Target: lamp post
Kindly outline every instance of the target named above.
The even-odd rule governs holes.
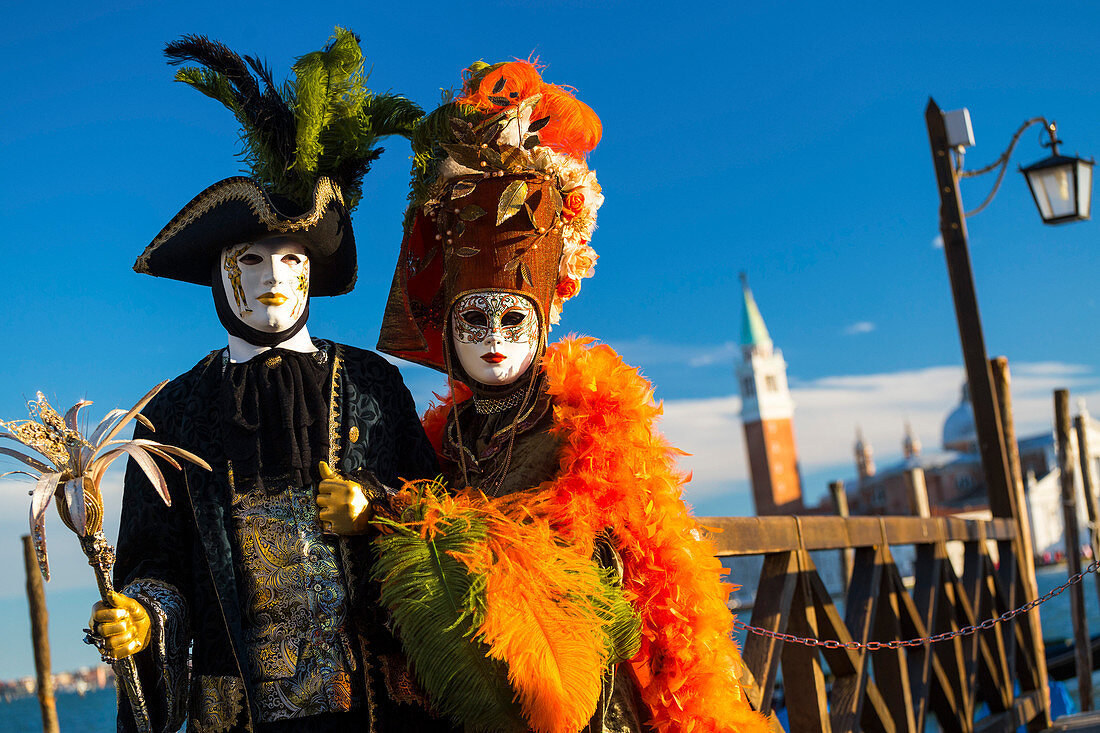
[[[1087,219],[1090,211],[1092,161],[1058,155],[1055,124],[1040,117],[1026,121],[1016,132],[1007,150],[989,167],[971,172],[961,172],[953,156],[974,143],[966,110],[945,114],[930,98],[925,115],[941,202],[940,228],[955,308],[974,417],[982,466],[993,516],[1014,519],[1017,529],[1016,553],[1024,574],[1031,576],[1024,584],[1026,600],[1033,600],[1037,594],[1028,550],[1030,543],[1023,536],[1027,530],[1026,507],[1019,505],[1024,499],[1012,480],[1000,411],[982,331],[969,254],[965,212],[959,189],[959,179],[1000,169],[994,186],[984,202],[970,214],[976,213],[987,206],[999,188],[1010,156],[1021,134],[1032,125],[1043,123],[1050,137],[1051,157],[1021,170],[1027,179],[1044,223],[1057,223]],[[1049,726],[1049,701],[1046,697],[1046,668],[1041,633],[1035,623],[1032,628],[1038,678]]]
[[[1051,156],[1021,170],[1025,176],[1044,222],[1052,224],[1089,219],[1093,161],[1059,155],[1055,124],[1039,117],[1026,121],[1016,132],[1008,149],[989,167],[971,172],[959,171],[952,152],[973,144],[967,112],[944,114],[931,98],[925,112],[941,200],[940,226],[974,413],[980,453],[993,516],[1014,518],[1024,507],[1018,507],[1009,485],[1010,475],[999,410],[984,341],[972,275],[964,210],[958,185],[960,178],[981,174],[1000,168],[997,180],[989,196],[971,215],[987,206],[1000,185],[1010,156],[1021,134],[1032,125],[1043,124],[1050,138]]]

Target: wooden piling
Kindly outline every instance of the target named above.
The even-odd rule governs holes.
[[[837,516],[846,518],[850,516],[847,496],[843,481],[834,481],[829,483],[829,489]],[[842,591],[846,594],[851,580],[853,561],[853,551],[849,549],[844,549],[839,552],[843,587]]]
[[[940,196],[940,226],[971,398],[979,449],[991,514],[995,518],[1018,519],[1027,508],[1018,505],[1012,488],[998,401],[982,332],[969,254],[965,212],[959,191],[959,175],[952,156],[944,115],[934,100],[929,99],[925,116]],[[1049,723],[1049,705],[1043,691],[1038,717],[1029,724],[1029,729],[1041,730],[1044,718]]]
[[[931,516],[930,506],[924,472],[921,467],[915,467],[905,471],[905,481],[908,492],[909,508],[911,515],[926,518]]]
[[[1035,557],[1033,535],[1024,484],[1018,444],[1015,432],[1011,391],[1011,377],[1007,358],[1000,356],[990,360],[994,388],[998,404],[1009,472],[1009,487],[1014,496],[1016,533],[1015,552],[1019,565],[1018,573],[1023,599],[1014,598],[1014,606],[1034,601],[1039,596],[1035,572]],[[1032,683],[1045,702],[1045,709],[1049,712],[1049,674],[1047,669],[1045,643],[1042,632],[1040,608],[1034,608],[1021,622],[1028,625],[1034,675],[1029,678],[1026,674],[1021,677],[1021,689],[1026,692]],[[1033,728],[1038,730],[1044,723],[1040,720]]]
[[[1017,510],[1014,518],[1017,526],[1018,557],[1021,564],[1021,576],[1024,583],[1027,602],[1037,598],[1037,587],[1035,576],[1033,537],[1024,486],[1017,439],[1015,434],[1010,386],[1011,380],[1007,359],[1002,356],[991,360],[991,367],[998,403],[1009,471],[1010,489],[1015,497],[1014,502]]]
[[[1068,573],[1071,577],[1081,573],[1080,552],[1080,540],[1077,519],[1075,481],[1076,469],[1071,441],[1069,405],[1069,392],[1063,389],[1054,392],[1055,418],[1055,430],[1058,448],[1058,457],[1064,521],[1065,551]],[[1091,656],[1091,646],[1088,631],[1083,589],[1079,583],[1069,587],[1079,694],[1082,711],[1092,711]]]
[[[1078,453],[1086,506],[1091,527],[1090,536],[1093,561],[1100,560],[1100,527],[1098,523],[1100,515],[1097,493],[1097,478],[1093,469],[1090,447],[1088,437],[1088,428],[1083,414],[1079,414],[1074,420],[1078,444]],[[1096,585],[1098,596],[1100,596],[1100,574],[1096,574]]]
[[[31,622],[31,631],[37,679],[37,691],[41,709],[44,733],[58,733],[59,729],[52,677],[48,633],[48,615],[42,578],[30,536],[25,534],[22,538],[26,577],[26,586]]]

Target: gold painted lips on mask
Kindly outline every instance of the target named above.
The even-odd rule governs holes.
[[[257,300],[261,303],[267,306],[280,306],[288,300],[287,296],[280,293],[268,292],[257,297]]]

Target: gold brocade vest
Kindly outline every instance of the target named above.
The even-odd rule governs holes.
[[[330,545],[320,531],[313,487],[286,486],[279,491],[270,491],[279,484],[269,483],[266,490],[233,488],[231,517],[235,544],[243,630],[244,661],[253,682],[254,699],[261,721],[270,722],[354,709],[361,703],[352,681],[356,663],[348,630],[346,586],[341,576],[334,545]]]

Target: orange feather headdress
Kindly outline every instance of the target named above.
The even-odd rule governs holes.
[[[411,136],[416,161],[403,241],[378,344],[379,350],[445,372],[443,345],[449,308],[462,293],[481,289],[503,290],[528,296],[538,308],[544,335],[558,319],[565,301],[579,294],[582,280],[592,276],[598,256],[590,244],[603,194],[594,172],[588,168],[585,157],[599,142],[603,129],[595,112],[564,87],[545,82],[534,64],[526,60],[490,65],[478,62],[466,69],[461,89],[453,99],[423,118]]]
[[[591,107],[577,99],[568,88],[545,82],[534,64],[528,61],[514,61],[492,65],[476,64],[468,68],[464,74],[463,94],[455,101],[490,115],[496,114],[522,100],[540,96],[530,116],[532,120],[548,118],[547,124],[538,131],[540,143],[554,151],[581,160],[597,146],[602,134],[602,124]]]

